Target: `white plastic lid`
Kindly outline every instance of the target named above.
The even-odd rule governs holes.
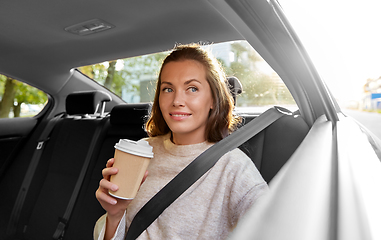
[[[121,151],[125,152],[142,157],[153,158],[152,146],[150,146],[148,142],[144,140],[134,141],[126,139],[120,139],[118,143],[115,144],[115,148]]]

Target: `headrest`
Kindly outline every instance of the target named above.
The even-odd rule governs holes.
[[[234,104],[236,104],[236,99],[237,95],[241,94],[243,89],[242,86],[241,82],[237,78],[233,76],[234,77],[228,77],[229,88],[234,100]]]
[[[148,114],[150,108],[150,104],[148,103],[138,103],[134,104],[123,104],[117,105],[111,110],[110,117],[110,123],[113,125],[129,125],[131,124],[142,125],[144,121],[144,119]]]
[[[107,102],[112,100],[111,96],[107,93],[102,91],[96,90],[92,91],[85,91],[75,92],[68,95],[66,99],[66,110],[67,114],[71,115],[88,114],[94,114],[102,104],[102,103]]]

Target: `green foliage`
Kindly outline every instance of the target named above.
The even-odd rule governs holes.
[[[78,70],[82,72],[82,73],[86,75],[90,78],[98,82],[103,85],[104,81],[105,80],[107,76],[107,71],[108,65],[107,63],[107,67],[105,63],[101,63],[97,64],[79,67]]]
[[[1,99],[4,94],[5,80],[6,82],[7,77],[3,75],[0,74],[0,101]]]
[[[16,82],[16,89],[17,87],[15,98],[18,105],[22,103],[31,104],[43,104],[47,101],[47,97],[45,93],[37,89],[26,84],[21,82]]]
[[[114,66],[111,63],[116,61],[107,62],[88,66],[79,67],[78,69],[83,73],[108,88],[119,96],[123,97],[123,92],[126,92],[132,95],[140,96],[141,85],[140,82],[143,78],[147,77],[151,80],[155,82],[157,74],[160,69],[161,64],[167,53],[156,53],[158,54],[153,54],[117,60],[115,65],[115,71],[112,71],[112,80],[109,86],[106,82],[105,82],[111,71],[109,71],[110,66]]]
[[[0,95],[1,99],[0,104],[0,116],[4,118],[8,118],[12,109],[13,113],[13,117],[20,117],[21,105],[22,103],[29,104],[43,104],[47,101],[47,97],[45,93],[37,89],[26,84],[7,77],[3,75],[0,75]],[[12,87],[5,88],[8,80],[8,86]]]

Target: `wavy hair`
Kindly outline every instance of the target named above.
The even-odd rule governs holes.
[[[154,100],[149,118],[145,126],[148,135],[152,137],[167,134],[170,130],[170,129],[165,121],[159,106],[159,99],[161,82],[161,74],[164,67],[167,63],[175,61],[194,60],[202,64],[206,70],[206,78],[211,90],[213,101],[213,107],[210,111],[206,126],[206,140],[210,142],[218,142],[236,129],[237,125],[241,122],[241,118],[233,114],[234,105],[234,101],[228,87],[227,79],[222,67],[215,57],[205,50],[198,44],[194,44],[181,45],[177,45],[172,51],[164,60],[159,73]]]

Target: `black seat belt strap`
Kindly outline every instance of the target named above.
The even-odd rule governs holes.
[[[85,160],[83,164],[78,178],[70,199],[65,211],[64,215],[60,218],[56,229],[53,235],[53,239],[63,239],[66,228],[77,199],[86,174],[90,163],[98,142],[105,126],[105,121],[109,118],[102,118],[100,125],[96,129],[89,147]]]
[[[158,216],[184,192],[203,175],[226,153],[236,148],[260,132],[281,117],[284,116],[284,112],[290,113],[289,110],[278,107],[269,109],[256,118],[217,143],[201,154],[195,159],[153,197],[144,205],[134,218],[125,237],[125,240],[133,240],[140,236],[141,233],[153,223]]]
[[[7,232],[7,236],[12,236],[16,233],[17,229],[17,225],[20,217],[22,208],[35,172],[38,165],[45,146],[47,141],[49,140],[49,136],[56,123],[61,119],[64,114],[61,114],[48,121],[45,127],[38,140],[36,148],[34,152],[26,173],[20,189],[14,206],[12,211],[8,225]]]

